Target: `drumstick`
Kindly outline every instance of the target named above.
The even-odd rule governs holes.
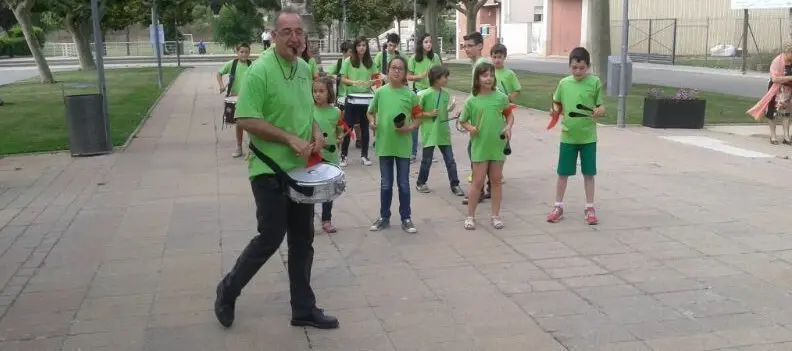
[[[568,115],[573,118],[580,117],[593,117],[590,115],[581,113],[573,111],[570,111]]]
[[[576,107],[577,109],[584,110],[588,111],[593,112],[593,109],[585,105],[581,104],[577,104]]]

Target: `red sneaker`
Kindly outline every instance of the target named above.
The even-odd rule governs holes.
[[[551,212],[548,214],[547,218],[547,222],[552,223],[556,223],[562,219],[563,215],[563,208],[559,206],[554,206]]]
[[[594,225],[598,224],[598,220],[595,213],[595,209],[593,207],[589,207],[584,210],[584,216],[586,223],[590,225]]]

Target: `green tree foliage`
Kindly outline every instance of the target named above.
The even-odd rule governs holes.
[[[44,56],[41,47],[36,38],[31,16],[31,11],[36,4],[35,0],[3,0],[4,5],[13,11],[14,16],[18,22],[23,35],[30,51],[36,63],[40,79],[42,83],[53,83],[54,79],[52,73]]]
[[[248,13],[241,11],[234,6],[226,4],[222,6],[217,17],[213,22],[213,30],[214,40],[223,44],[225,47],[232,48],[242,43],[249,43],[255,40],[255,37],[262,25],[260,16],[256,13]]]

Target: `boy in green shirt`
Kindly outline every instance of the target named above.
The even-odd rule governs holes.
[[[242,81],[246,74],[248,69],[252,63],[249,58],[250,56],[250,45],[246,43],[241,43],[236,49],[237,58],[236,58],[225,63],[218,72],[216,76],[220,92],[225,93],[229,96],[238,96],[242,85]],[[243,137],[243,130],[239,126],[235,126],[237,147],[231,157],[237,158],[243,155],[242,145]],[[229,75],[229,83],[225,84],[223,78],[224,75]]]
[[[587,224],[594,225],[598,223],[593,203],[596,169],[596,150],[597,138],[595,118],[604,116],[606,110],[603,106],[602,87],[600,79],[596,76],[589,74],[590,60],[590,54],[585,48],[577,47],[570,52],[569,63],[572,75],[561,79],[554,94],[553,101],[561,104],[563,113],[561,120],[562,131],[557,170],[558,176],[556,191],[556,203],[547,218],[548,222],[555,223],[563,218],[563,200],[568,181],[568,177],[576,174],[578,155],[580,155],[581,172],[584,177],[584,184],[586,200],[586,206],[584,212],[584,218]],[[577,108],[579,104],[592,108],[591,117],[570,117],[569,112],[587,113]]]
[[[387,75],[387,67],[393,58],[400,55],[398,51],[398,47],[400,42],[400,38],[398,34],[394,33],[391,33],[386,36],[386,42],[385,51],[378,52],[374,59],[374,64],[377,72]],[[383,60],[383,54],[385,57]]]
[[[505,62],[507,55],[507,49],[505,45],[501,44],[497,44],[491,49],[490,54],[493,63],[495,67],[495,74],[497,82],[497,89],[507,95],[511,103],[515,103],[516,98],[519,97],[521,89],[521,85],[516,74],[510,69],[505,67]]]
[[[418,93],[420,103],[422,111],[437,111],[437,116],[429,118],[423,118],[420,130],[423,148],[421,164],[416,185],[417,191],[423,193],[432,192],[426,184],[432,163],[434,150],[436,146],[442,155],[446,166],[451,192],[458,196],[464,196],[464,192],[459,184],[456,162],[453,154],[448,116],[449,111],[454,109],[454,102],[449,93],[442,88],[447,84],[450,73],[446,67],[436,66],[429,69],[428,76],[431,87]]]

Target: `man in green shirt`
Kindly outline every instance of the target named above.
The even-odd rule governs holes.
[[[268,157],[285,172],[304,167],[309,156],[322,151],[325,141],[321,129],[315,122],[313,114],[312,79],[308,66],[298,55],[305,36],[301,17],[293,11],[284,11],[279,14],[272,34],[277,47],[274,51],[264,55],[249,68],[247,77],[243,81],[236,110],[237,124],[248,132],[251,143],[248,169],[256,206],[258,236],[254,237],[240,255],[232,269],[217,286],[217,296],[214,307],[217,320],[227,329],[234,321],[236,299],[243,288],[263,265],[280,247],[284,237],[288,234],[288,266],[293,326],[309,326],[325,329],[338,328],[337,318],[326,315],[317,307],[314,293],[310,285],[311,266],[313,262],[314,205],[294,203],[286,194],[286,186],[269,166],[262,161],[261,156]]]

